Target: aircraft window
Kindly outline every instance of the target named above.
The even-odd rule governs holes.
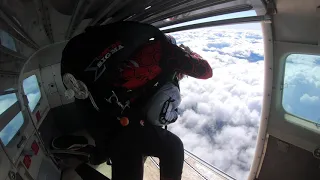
[[[2,30],[0,30],[0,39],[1,45],[7,47],[9,49],[14,50],[12,51],[17,51],[16,48],[14,39],[6,32]]]
[[[7,145],[17,133],[22,126],[24,121],[23,116],[21,111],[3,128],[0,133],[0,137],[4,145]]]
[[[33,111],[38,103],[41,97],[41,94],[37,78],[36,79],[36,75],[33,75],[27,78],[23,81],[23,85],[24,91],[28,99],[29,103],[29,107],[31,111]]]
[[[10,94],[1,95],[0,98],[0,115],[10,107],[16,102],[17,102],[17,98],[15,93],[12,93]]]
[[[24,120],[21,112],[20,112],[3,128],[0,132],[0,138],[4,144],[5,145],[7,145],[16,134],[23,124]],[[15,103],[17,102],[17,99],[16,94],[12,93],[13,94],[8,94],[0,96],[0,114],[1,114],[7,110],[9,108]]]
[[[320,56],[318,55],[294,54],[290,54],[286,59],[284,81],[283,87],[282,106],[288,113],[315,123],[316,125],[320,124],[320,113],[319,109],[320,105]]]

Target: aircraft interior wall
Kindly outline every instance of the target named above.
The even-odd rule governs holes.
[[[62,134],[71,133],[83,128],[81,123],[80,123],[83,116],[81,116],[81,112],[77,112],[76,108],[74,102],[73,104],[74,99],[67,99],[64,94],[65,90],[66,90],[62,82],[60,67],[61,53],[66,43],[62,42],[42,49],[32,56],[28,61],[25,66],[23,77],[27,78],[29,76],[36,74],[40,90],[41,88],[41,98],[35,109],[32,113],[36,118],[38,111],[41,117],[45,118],[39,125],[39,131],[47,148],[50,148],[50,143],[52,138]],[[45,111],[45,114],[41,113]]]
[[[319,2],[313,1],[282,0],[276,2],[277,7],[277,11],[273,16],[272,22],[270,25],[272,28],[263,33],[270,33],[269,38],[265,40],[265,45],[272,41],[272,47],[265,47],[265,56],[269,61],[265,62],[271,65],[266,67],[266,72],[272,71],[272,83],[264,88],[273,88],[269,95],[271,99],[270,108],[266,117],[268,119],[267,132],[268,139],[261,157],[262,159],[256,179],[259,180],[277,179],[292,180],[316,180],[320,178],[319,169],[320,160],[314,156],[314,152],[319,146],[319,127],[317,121],[312,119],[304,118],[284,107],[284,95],[289,87],[306,86],[295,82],[287,83],[285,80],[286,73],[290,71],[287,68],[287,61],[290,54],[299,54],[301,57],[294,59],[303,63],[309,63],[314,60],[303,57],[310,55],[319,56],[320,52],[318,37],[319,19]],[[306,93],[310,93],[312,89],[305,89],[300,92]],[[300,71],[302,77],[308,73]],[[299,109],[305,108],[302,104],[296,103],[300,105]],[[293,93],[290,98],[299,98],[300,96],[295,97]],[[314,76],[319,75],[314,72]],[[270,77],[266,76],[267,81]]]
[[[263,164],[257,180],[268,180],[272,179],[290,180],[316,180],[320,179],[320,173],[319,169],[320,161],[314,157],[312,153],[296,146],[280,140],[270,135],[268,139],[267,150],[264,155]],[[276,161],[273,159],[277,159]]]
[[[11,120],[17,117],[22,123],[20,128],[10,141],[1,145],[6,146],[4,151],[0,151],[1,155],[0,165],[2,170],[6,171],[3,167],[7,168],[8,172],[21,176],[22,179],[41,179],[48,176],[46,179],[59,179],[61,172],[48,155],[47,149],[42,146],[44,144],[48,148],[53,137],[59,135],[68,128],[72,130],[72,121],[70,120],[80,118],[67,116],[69,108],[59,108],[64,111],[53,111],[55,107],[72,102],[70,101],[61,100],[61,97],[64,97],[64,90],[61,89],[63,86],[60,74],[60,66],[61,52],[65,45],[60,43],[56,46],[51,46],[48,49],[44,48],[31,56],[22,69],[22,65],[11,69],[16,69],[16,74],[2,74],[0,78],[6,80],[0,84],[1,89],[11,89],[8,94],[15,94],[17,100],[16,102],[17,106],[12,106],[5,113],[1,114],[0,129],[2,129],[8,124],[5,120]],[[37,91],[39,98],[35,104],[31,106],[33,100],[29,99],[27,91],[29,87],[23,83],[31,78],[33,85],[38,87]],[[7,173],[0,173],[0,179],[6,179],[8,175]],[[18,49],[22,46],[15,45]],[[70,122],[69,127],[67,122]],[[36,129],[39,129],[40,134]],[[21,71],[19,78],[19,71]]]

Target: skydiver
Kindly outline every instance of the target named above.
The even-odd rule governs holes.
[[[149,25],[132,22],[123,22],[94,28],[71,39],[66,46],[62,53],[61,70],[64,84],[67,88],[66,95],[76,97],[75,103],[87,120],[86,128],[95,141],[95,151],[92,157],[92,163],[104,161],[108,156],[112,160],[112,180],[143,180],[143,156],[154,156],[160,158],[160,173],[161,179],[180,180],[182,174],[184,155],[183,143],[180,138],[160,126],[154,126],[143,111],[143,107],[148,103],[150,107],[158,103],[149,101],[167,82],[172,80],[172,74],[183,74],[200,79],[209,79],[212,75],[212,70],[209,64],[198,55],[185,46],[179,47],[173,43],[174,38],[167,38],[157,29]],[[76,143],[66,138],[58,138],[53,143],[57,149],[59,145],[64,148]],[[144,37],[151,30],[155,30],[154,37]],[[129,28],[131,32],[123,31]],[[123,54],[129,54],[128,58]],[[158,118],[163,119],[160,114]],[[150,115],[151,118],[157,115]]]

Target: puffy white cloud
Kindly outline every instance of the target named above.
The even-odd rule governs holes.
[[[317,103],[315,102],[319,101],[319,97],[317,96],[311,96],[308,94],[304,94],[304,95],[300,97],[300,101],[303,103]]]
[[[257,31],[229,30],[216,30],[213,28],[208,28],[181,32],[171,34],[177,39],[178,44],[182,43],[201,55],[209,62],[213,69],[213,77],[207,80],[200,80],[189,77],[182,80],[180,84],[182,99],[179,111],[180,117],[177,122],[169,126],[170,130],[181,138],[186,148],[201,158],[238,179],[246,179],[248,174],[254,153],[262,103],[263,77],[264,68],[263,63],[263,44],[261,32]]]
[[[211,56],[215,54],[220,55],[229,55],[234,57],[251,61],[263,60],[263,41],[262,37],[261,32],[255,31],[228,30],[208,28],[190,31],[186,31],[179,33],[173,33],[173,37],[177,37],[177,42],[178,44],[182,43],[187,45],[195,51],[199,52],[203,55],[207,54]],[[228,58],[223,56],[220,58]]]
[[[186,78],[181,81],[181,93],[183,97],[180,107],[180,119],[168,128],[178,135],[183,141],[186,148],[208,162],[232,175],[238,179],[246,179],[248,174],[254,153],[262,104],[263,76],[264,67],[263,64],[263,43],[261,32],[257,31],[215,29],[213,28],[195,30],[173,33],[172,35],[177,38],[178,44],[182,43],[201,55],[209,62],[213,69],[213,78],[206,80],[199,80],[191,78]],[[282,104],[285,110],[290,113],[295,115],[315,122],[320,123],[320,113],[319,109],[320,105],[320,56],[314,55],[290,54],[286,60]]]

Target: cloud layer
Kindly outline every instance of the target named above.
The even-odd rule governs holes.
[[[186,148],[201,158],[238,179],[245,179],[248,174],[255,149],[256,139],[260,117],[263,85],[263,41],[261,32],[257,31],[229,30],[216,30],[211,28],[180,32],[171,34],[177,39],[178,44],[182,43],[201,55],[209,62],[213,69],[213,77],[208,80],[198,80],[190,77],[182,80],[180,84],[181,88],[182,100],[180,107],[180,117],[177,122],[169,126],[169,129],[180,137],[183,141]]]

